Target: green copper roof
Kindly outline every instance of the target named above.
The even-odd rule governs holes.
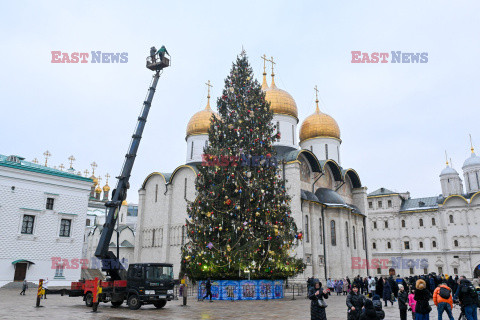
[[[62,171],[41,165],[30,162],[23,160],[24,158],[17,156],[18,161],[8,161],[6,156],[0,154],[0,166],[13,168],[16,169],[45,174],[67,178],[72,179],[93,183],[92,179]]]

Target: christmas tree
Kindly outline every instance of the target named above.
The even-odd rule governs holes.
[[[238,57],[225,81],[225,88],[217,103],[220,119],[213,114],[209,131],[209,144],[204,150],[203,160],[196,181],[197,198],[188,205],[189,218],[186,223],[188,240],[182,249],[182,270],[192,279],[241,279],[246,277],[245,272],[250,272],[250,279],[285,279],[303,271],[304,265],[301,260],[291,256],[297,232],[296,226],[291,214],[289,197],[286,193],[284,182],[280,177],[275,159],[276,153],[272,143],[279,137],[272,122],[273,114],[258,81],[254,77],[246,55],[243,51]]]

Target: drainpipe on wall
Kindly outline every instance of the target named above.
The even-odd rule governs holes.
[[[367,265],[366,263],[367,269],[367,277],[370,276],[369,270],[369,266],[370,264],[368,258],[368,250],[367,235],[366,220],[366,216],[364,216],[363,219],[363,223],[364,229],[363,227],[364,233],[363,237],[364,242],[365,250]]]
[[[324,210],[324,206],[322,205],[321,213],[322,215],[322,224],[323,242],[324,260],[324,268],[325,280],[326,282],[328,278],[327,271],[327,259],[326,244],[325,229],[325,221]]]

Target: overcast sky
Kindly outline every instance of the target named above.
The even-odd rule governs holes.
[[[294,97],[298,107],[300,123],[314,111],[314,86],[318,85],[321,98],[321,110],[335,118],[341,128],[341,158],[343,168],[355,168],[370,193],[381,186],[398,191],[410,191],[414,197],[438,195],[441,191],[438,175],[445,165],[445,149],[459,172],[464,161],[470,155],[468,133],[472,134],[474,144],[480,153],[479,106],[480,40],[480,2],[476,1],[309,1],[144,1],[140,2],[114,1],[17,1],[3,2],[0,17],[1,58],[0,89],[1,105],[0,154],[18,154],[31,161],[35,157],[44,162],[42,153],[48,149],[52,154],[49,165],[67,164],[70,154],[77,159],[73,166],[78,170],[91,169],[89,163],[97,161],[97,174],[118,174],[153,73],[145,68],[145,59],[151,46],[165,44],[172,57],[172,66],[165,71],[159,83],[132,175],[128,201],[137,202],[137,191],[148,174],[155,171],[170,172],[186,161],[185,129],[190,117],[205,106],[207,91],[204,83],[209,80],[213,83],[212,98],[217,99],[235,56],[245,47],[257,78],[261,81],[263,53],[276,59],[276,84]],[[51,53],[54,49],[69,53],[94,51],[128,53],[128,64],[51,64]],[[428,64],[351,64],[351,53],[354,49],[364,52],[428,52]]]

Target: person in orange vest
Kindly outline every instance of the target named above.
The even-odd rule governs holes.
[[[448,316],[450,320],[454,320],[452,313],[453,304],[453,300],[451,290],[446,284],[444,279],[441,284],[434,290],[433,297],[434,304],[437,306],[438,315],[438,319],[442,319],[444,310],[446,311]]]

